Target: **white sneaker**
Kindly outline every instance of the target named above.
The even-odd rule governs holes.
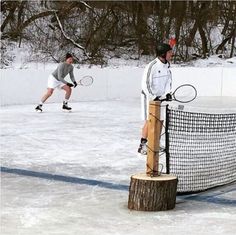
[[[147,143],[140,143],[138,150],[138,154],[139,153],[143,155],[147,155]]]

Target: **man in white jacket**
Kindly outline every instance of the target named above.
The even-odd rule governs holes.
[[[169,44],[161,43],[157,45],[156,53],[158,57],[152,61],[146,66],[143,74],[142,83],[141,103],[142,109],[142,118],[145,122],[142,131],[142,136],[139,148],[138,147],[138,152],[144,155],[148,154],[147,153],[147,148],[146,148],[148,133],[148,122],[147,122],[149,110],[149,101],[162,99],[163,98],[167,98],[167,100],[171,100],[171,96],[169,93],[171,89],[172,78],[170,68],[169,70],[170,65],[169,63],[173,55],[171,46]],[[161,121],[163,118],[164,110],[161,110]]]

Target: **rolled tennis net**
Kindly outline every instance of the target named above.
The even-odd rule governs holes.
[[[178,187],[177,191],[181,193],[186,192],[194,192],[201,191],[218,186],[227,184],[236,181],[236,113],[212,113],[185,111],[174,108],[167,107],[166,116],[166,143],[167,173],[173,174],[178,177]]]

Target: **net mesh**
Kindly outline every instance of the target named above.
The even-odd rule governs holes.
[[[206,189],[225,184],[230,183],[236,180],[236,113],[224,114],[213,114],[189,112],[167,107],[166,126],[167,124],[166,140],[167,172],[178,176],[178,192],[190,192],[206,190]]]

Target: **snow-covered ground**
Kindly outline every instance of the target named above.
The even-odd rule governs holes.
[[[177,196],[177,203],[174,210],[161,212],[141,212],[128,210],[127,205],[130,176],[139,172],[144,172],[146,159],[136,155],[140,134],[141,122],[139,116],[139,99],[130,100],[96,101],[72,103],[73,113],[62,113],[60,104],[56,103],[45,105],[45,113],[35,113],[32,105],[3,106],[0,111],[1,131],[1,194],[1,235],[8,235],[22,234],[27,235],[78,235],[95,235],[99,234],[106,235],[115,234],[119,235],[190,234],[208,235],[212,234],[229,235],[234,235],[236,230],[235,218],[236,214],[236,184],[221,187],[198,194]],[[228,99],[219,99],[215,103],[213,98],[196,100],[192,105],[205,108],[210,104],[212,109],[224,108],[230,110],[236,102],[236,97]]]
[[[111,100],[118,99],[131,99],[140,97],[141,83],[141,79],[144,67],[144,60],[138,62],[131,61],[129,66],[126,61],[122,60],[113,61],[111,66],[102,68],[98,66],[82,66],[78,69],[75,65],[74,73],[77,80],[86,75],[92,75],[95,81],[91,87],[78,87],[73,90],[71,100],[77,102],[82,100],[85,101]],[[185,83],[189,83],[194,85],[198,92],[198,96],[236,96],[236,80],[235,76],[236,72],[236,57],[227,60],[223,60],[217,57],[212,57],[208,59],[196,61],[191,67],[187,66],[182,67],[178,65],[173,64],[171,68],[173,77],[173,90],[178,86]],[[29,63],[24,65],[23,63],[15,63],[13,68],[1,70],[1,75],[0,98],[1,105],[22,104],[34,104],[38,103],[46,89],[47,82],[47,78],[57,66],[57,64],[35,64]],[[60,102],[63,98],[63,92],[56,91],[54,95],[50,98],[49,102]]]
[[[73,113],[62,113],[61,108],[62,92],[57,92],[50,102],[44,106],[44,112],[39,114],[34,111],[34,107],[45,89],[47,77],[57,65],[28,64],[18,68],[16,63],[13,68],[1,70],[1,84],[0,91],[1,97],[0,124],[1,131],[0,142],[1,170],[1,235],[8,235],[22,234],[27,235],[86,235],[106,235],[115,234],[119,235],[174,234],[209,235],[207,234],[233,235],[236,231],[235,219],[236,213],[236,188],[235,184],[224,186],[198,194],[177,196],[177,203],[174,210],[162,212],[141,212],[127,210],[128,190],[131,175],[140,172],[144,172],[146,159],[136,155],[140,134],[140,129],[142,125],[140,118],[140,81],[144,64],[132,65],[120,60],[106,68],[91,67],[83,66],[75,71],[77,78],[90,73],[94,78],[94,84],[90,87],[79,87],[74,90],[71,105],[73,109]],[[199,96],[191,105],[195,109],[211,112],[225,111],[236,112],[236,97],[235,93],[236,81],[236,66],[235,57],[229,61],[211,58],[204,61],[198,60],[194,67],[172,66],[174,87],[186,82],[194,84],[197,88]],[[190,109],[189,105],[185,105],[185,109]]]

